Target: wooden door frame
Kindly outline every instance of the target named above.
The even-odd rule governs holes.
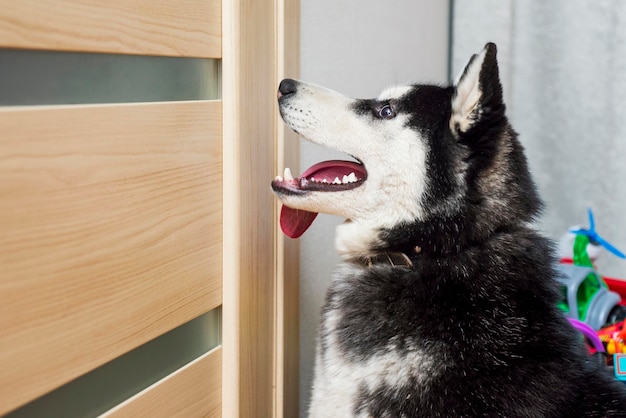
[[[222,11],[222,77],[224,158],[223,281],[223,417],[294,417],[298,415],[298,302],[299,296],[298,277],[299,267],[297,242],[284,239],[277,226],[278,205],[268,184],[286,163],[297,171],[299,157],[298,142],[280,123],[276,103],[276,90],[279,80],[286,76],[297,77],[299,68],[299,27],[300,15],[299,0],[223,0]]]

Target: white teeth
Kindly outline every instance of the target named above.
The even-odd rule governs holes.
[[[341,180],[338,176],[331,182],[326,179],[317,180],[313,177],[307,179],[311,182],[323,183],[328,184],[333,184],[337,185],[353,183],[358,181],[357,175],[353,172],[348,175],[343,175]],[[288,180],[290,173],[285,172],[285,179]]]
[[[343,184],[353,183],[358,181],[358,180],[354,172],[353,172],[348,175],[344,175],[342,181]]]
[[[355,174],[356,173],[352,172],[348,175],[343,175],[342,179],[336,177],[330,184],[334,184],[337,185],[353,183],[359,181]],[[291,172],[290,168],[285,168],[283,176],[278,175],[275,178],[276,181],[290,181],[295,180]],[[313,182],[329,184],[327,179],[316,180],[313,176],[307,181]]]

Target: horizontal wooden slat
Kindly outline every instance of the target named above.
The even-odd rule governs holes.
[[[162,418],[221,417],[222,393],[221,389],[222,367],[222,348],[218,347],[180,369],[101,416],[101,418],[149,418]]]
[[[44,107],[0,110],[0,395],[0,415],[99,365],[221,304],[222,216],[222,182],[221,101],[204,101],[124,105]]]
[[[107,0],[0,0],[0,47],[130,54],[221,58],[221,0]]]

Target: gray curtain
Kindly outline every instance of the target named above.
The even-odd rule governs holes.
[[[526,149],[532,172],[547,206],[539,226],[550,236],[557,240],[571,225],[587,225],[587,208],[591,207],[595,213],[597,231],[608,240],[626,253],[626,2],[619,0],[455,0],[452,11],[452,76],[456,77],[462,70],[467,59],[488,41],[497,42],[501,75],[510,118]],[[604,251],[597,261],[600,272],[606,276],[626,279],[626,262]]]

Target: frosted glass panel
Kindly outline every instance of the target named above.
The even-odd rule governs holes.
[[[220,61],[211,59],[123,55],[0,49],[0,106],[17,106],[177,101],[218,99],[220,94]],[[221,312],[218,308],[191,321],[94,370],[8,414],[4,418],[95,417],[130,397],[220,344]]]
[[[22,50],[0,49],[0,106],[25,105],[112,103],[216,99],[219,93],[219,60],[208,59],[81,53]]]
[[[4,418],[72,418],[95,417],[137,393],[203,354],[218,346],[220,342],[220,309],[217,308],[157,338],[26,405],[4,416]]]

